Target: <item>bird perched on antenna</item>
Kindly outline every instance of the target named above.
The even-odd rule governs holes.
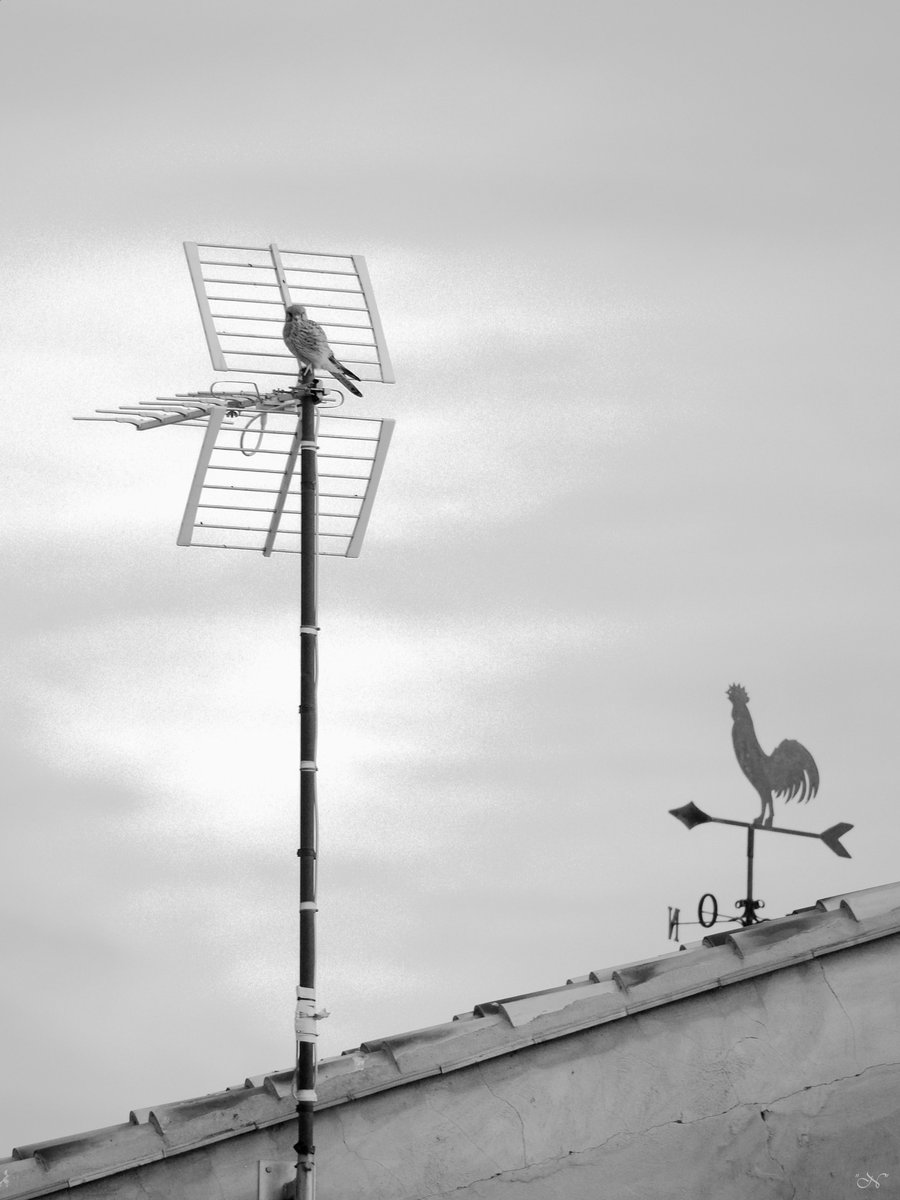
[[[752,719],[748,709],[749,695],[741,685],[733,683],[726,692],[731,701],[733,722],[732,739],[739,766],[762,800],[762,814],[754,821],[755,825],[771,827],[774,818],[773,795],[783,796],[786,802],[796,797],[798,801],[806,801],[815,795],[819,786],[819,774],[816,764],[809,751],[796,740],[785,739],[768,756],[762,749],[757,739]]]
[[[301,376],[306,368],[324,370],[331,374],[349,391],[360,398],[362,394],[351,380],[359,382],[359,378],[335,358],[323,329],[319,324],[307,317],[305,307],[300,304],[292,304],[286,308],[286,319],[283,328],[283,339],[288,349],[298,360]]]

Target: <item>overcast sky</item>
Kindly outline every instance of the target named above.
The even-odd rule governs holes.
[[[200,432],[71,422],[74,415],[209,386],[212,372],[181,247],[183,239],[365,254],[399,382],[368,387],[345,411],[398,421],[362,558],[321,563],[319,983],[324,1054],[448,1019],[480,1002],[564,983],[569,976],[667,952],[667,905],[690,912],[709,890],[727,912],[744,892],[744,835],[728,827],[682,828],[667,811],[690,800],[718,816],[752,820],[759,802],[733,760],[726,686],[743,682],[764,748],[794,736],[818,759],[822,791],[807,807],[776,805],[776,822],[814,831],[849,820],[848,862],[810,839],[757,838],[757,890],[770,916],[897,877],[898,154],[895,3],[547,0],[253,1],[6,0],[0,7],[2,470],[4,808],[0,858],[0,1156],[15,1146],[128,1120],[129,1109],[196,1096],[292,1063],[296,951],[298,560],[175,547]]]

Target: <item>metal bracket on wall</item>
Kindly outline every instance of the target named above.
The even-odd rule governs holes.
[[[297,1172],[297,1162],[283,1161],[258,1160],[258,1183],[257,1200],[282,1200],[286,1197],[293,1196]]]

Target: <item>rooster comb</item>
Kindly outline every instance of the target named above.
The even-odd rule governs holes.
[[[748,702],[749,698],[748,694],[742,685],[734,683],[727,689],[727,695],[731,702],[738,701]]]

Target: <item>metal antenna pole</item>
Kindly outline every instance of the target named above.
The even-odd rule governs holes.
[[[317,803],[316,784],[317,704],[317,528],[318,512],[316,406],[320,397],[311,369],[301,377],[298,390],[301,394],[301,443],[300,447],[301,521],[300,729],[299,898],[299,971],[295,1023],[297,1043],[296,1086],[298,1141],[295,1146],[297,1156],[296,1200],[315,1200],[314,1113],[316,1098],[316,957],[315,936],[316,914]]]
[[[125,422],[140,430],[175,424],[206,427],[177,541],[179,545],[273,553],[301,553],[299,856],[299,963],[295,1013],[296,1063],[293,1088],[297,1111],[296,1162],[259,1160],[258,1200],[315,1200],[314,1118],[316,1099],[318,1018],[316,988],[317,800],[317,554],[354,558],[359,557],[394,424],[390,419],[330,415],[318,423],[317,406],[328,398],[312,367],[306,367],[291,388],[262,393],[255,382],[223,391],[219,380],[206,391],[158,398],[152,402],[96,410],[97,416],[75,419]],[[296,377],[297,357],[292,349],[252,348],[277,343],[276,330],[282,319],[270,289],[276,288],[286,311],[300,299],[320,317],[320,329],[344,361],[362,372],[362,382],[391,383],[394,377],[365,262],[362,256],[262,247],[186,242],[184,246],[213,367],[217,371]],[[319,508],[318,430],[322,436],[324,509]],[[295,484],[298,458],[300,479],[299,529]],[[229,420],[241,411],[250,419],[239,428]],[[259,423],[247,446],[244,439],[255,421]],[[266,448],[261,445],[267,421]]]

